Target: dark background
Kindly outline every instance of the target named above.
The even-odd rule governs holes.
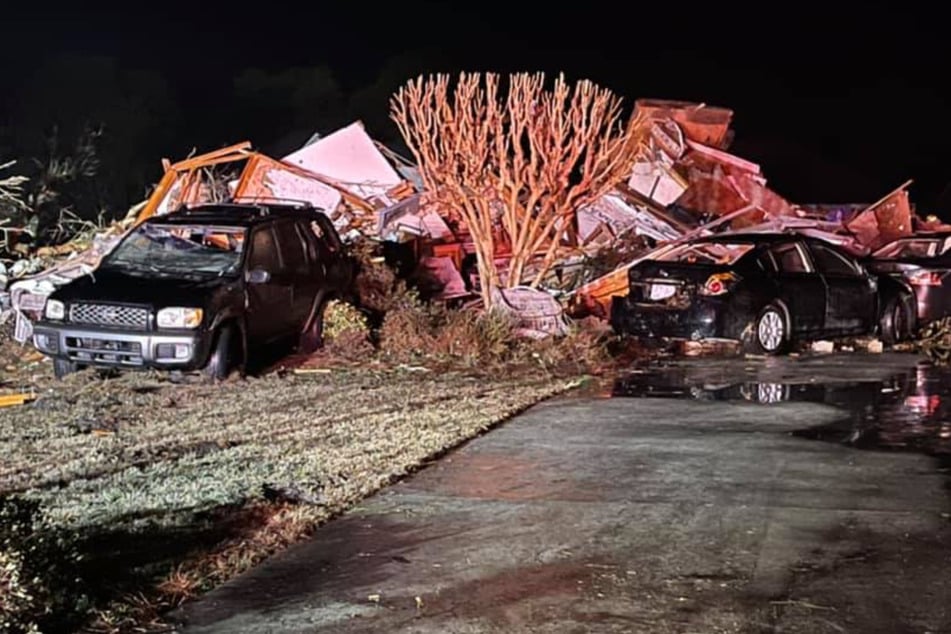
[[[570,79],[589,78],[612,88],[630,103],[640,97],[692,100],[734,109],[736,137],[731,152],[761,163],[772,188],[798,203],[872,202],[909,178],[916,180],[910,191],[919,211],[951,217],[951,196],[944,149],[951,142],[948,27],[940,11],[904,4],[762,3],[757,5],[658,3],[653,6],[493,2],[462,5],[406,0],[390,4],[334,3],[283,6],[278,3],[179,6],[146,3],[121,9],[49,2],[32,11],[24,3],[5,7],[0,28],[0,52],[4,61],[0,161],[16,158],[25,169],[33,158],[71,152],[86,124],[103,132],[96,140],[100,162],[96,193],[99,206],[119,209],[142,198],[160,175],[159,158],[180,159],[194,149],[201,152],[249,138],[261,150],[278,154],[291,150],[316,131],[326,132],[359,117],[381,141],[398,146],[399,138],[388,118],[388,95],[405,80],[422,72],[472,70],[565,72]]]

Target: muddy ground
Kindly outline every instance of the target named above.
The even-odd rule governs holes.
[[[406,480],[380,492],[317,531],[314,536],[175,613],[184,633],[419,632],[692,632],[872,633],[951,632],[951,505],[948,498],[951,373],[932,368],[914,356],[850,354],[770,360],[746,359],[679,362],[628,374],[602,394],[587,398],[561,397],[535,407]]]

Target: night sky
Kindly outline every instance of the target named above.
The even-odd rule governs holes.
[[[366,3],[309,3],[307,13],[270,2],[250,12],[196,4],[159,11],[170,5],[143,3],[118,11],[47,2],[31,13],[22,2],[6,8],[0,30],[0,42],[6,67],[4,115],[9,126],[18,95],[47,57],[61,55],[96,55],[111,58],[123,69],[152,69],[166,78],[180,115],[155,150],[177,159],[194,147],[203,151],[248,138],[267,150],[295,125],[328,132],[328,122],[319,115],[298,122],[262,121],[264,114],[235,103],[234,78],[249,66],[275,71],[292,67],[329,67],[343,95],[368,94],[379,104],[370,132],[391,140],[396,132],[386,123],[386,92],[368,90],[380,77],[432,71],[487,70],[525,70],[564,71],[571,79],[588,78],[610,87],[630,101],[640,97],[692,100],[733,108],[736,137],[731,151],[761,164],[772,187],[795,202],[871,202],[908,179],[915,179],[911,195],[921,211],[936,211],[951,218],[951,176],[945,168],[945,149],[951,141],[950,27],[936,9],[915,8],[914,4],[766,3],[730,9],[730,2],[708,2],[695,9],[684,3],[629,3],[626,15],[594,2],[530,4],[481,2],[457,6],[408,0],[376,6]]]

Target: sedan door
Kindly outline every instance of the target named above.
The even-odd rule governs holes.
[[[808,244],[815,265],[824,278],[826,287],[825,331],[830,332],[852,333],[865,332],[875,321],[877,283],[875,278],[866,274],[864,270],[850,257],[831,246],[817,240],[810,240]]]
[[[803,244],[796,240],[775,244],[769,251],[775,263],[779,297],[789,309],[792,332],[798,334],[803,334],[821,331],[825,320],[826,300],[826,292],[825,283],[821,275],[817,272]]]

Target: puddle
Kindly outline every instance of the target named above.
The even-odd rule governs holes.
[[[677,398],[704,401],[742,401],[770,407],[791,401],[805,401],[827,404],[841,409],[845,415],[835,423],[807,428],[792,434],[800,437],[846,444],[859,448],[915,451],[941,457],[943,463],[951,465],[951,370],[923,364],[896,371],[883,379],[836,380],[826,377],[819,379],[802,371],[779,372],[780,377],[761,378],[761,369],[727,366],[693,366],[685,364],[642,368],[620,377],[613,386],[611,397],[658,398]]]

